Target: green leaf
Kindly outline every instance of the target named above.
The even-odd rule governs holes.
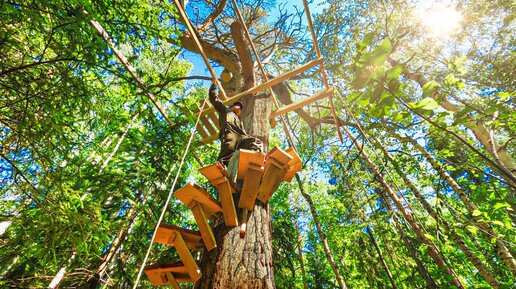
[[[400,64],[398,64],[396,65],[387,71],[386,76],[387,80],[397,80],[403,71],[404,67],[404,65]]]
[[[470,226],[468,226],[465,228],[473,234],[476,235],[478,231],[478,228],[474,226],[469,225]]]
[[[426,233],[426,234],[423,235],[428,239],[432,241],[435,241],[435,238],[431,235]]]
[[[476,209],[475,209],[472,214],[474,217],[477,217],[481,215],[482,213],[480,210]]]
[[[366,57],[366,61],[369,65],[378,66],[384,63],[385,62],[392,51],[392,46],[391,41],[387,38],[385,38],[374,50],[372,54]]]
[[[491,222],[494,224],[502,227],[504,227],[505,226],[503,222],[496,220],[495,220]]]
[[[435,89],[440,87],[440,85],[438,82],[434,81],[428,81],[430,82],[425,83],[422,88],[423,92],[423,96],[425,97],[429,96],[433,93]]]
[[[493,211],[495,211],[499,210],[503,208],[506,208],[512,210],[511,205],[507,203],[496,203],[493,207]]]
[[[414,104],[414,107],[417,108],[424,110],[434,110],[439,107],[439,105],[433,98],[427,97],[418,102]]]

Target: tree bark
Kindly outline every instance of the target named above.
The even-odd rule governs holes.
[[[395,283],[393,276],[381,252],[377,242],[371,231],[372,230],[368,227],[367,226],[366,231],[379,257],[381,263],[384,269],[387,274],[393,288],[396,289],[398,288]]]
[[[223,223],[215,227],[214,232],[217,241],[218,247],[210,252],[204,251],[200,265],[202,276],[195,286],[196,289],[223,289],[227,288],[244,289],[271,289],[275,288],[273,268],[272,243],[272,233],[271,222],[268,205],[257,201],[254,210],[250,213],[247,225],[247,231],[244,239],[240,239],[240,227],[227,228]],[[263,94],[247,96],[241,100],[244,106],[241,116],[247,133],[262,140],[264,144],[264,150],[268,148],[270,127],[268,117],[272,110],[272,103],[267,95]],[[254,77],[248,77],[254,73],[253,66],[238,63],[231,66],[253,71],[237,71],[244,83],[237,87],[237,91],[242,91],[254,81]],[[250,59],[250,51],[245,42],[240,42],[235,38],[240,60],[245,59]],[[224,65],[227,69],[231,70],[228,66]]]
[[[316,225],[317,231],[323,245],[323,247],[327,260],[331,267],[334,273],[340,288],[345,289],[347,288],[345,281],[343,279],[339,269],[334,260],[333,255],[329,246],[327,240],[326,236],[322,230],[321,224],[314,206],[313,201],[311,197],[304,189],[301,179],[297,173],[295,177],[299,187],[301,193],[307,202],[309,206],[313,219]]]
[[[480,216],[474,216],[473,212],[479,208],[471,201],[466,193],[459,185],[426,149],[420,145],[412,138],[403,138],[390,130],[389,131],[392,136],[403,141],[409,141],[412,145],[415,148],[423,154],[433,167],[446,182],[456,193],[467,209],[472,215],[476,225],[477,226],[487,233],[490,238],[496,238],[495,247],[495,251],[504,264],[516,275],[516,261],[512,255],[512,254],[501,238],[499,234],[494,231],[489,225],[481,220]],[[494,283],[489,282],[492,287]]]
[[[302,241],[301,234],[299,229],[299,225],[297,216],[296,211],[294,211],[295,225],[297,240],[298,255],[301,269],[303,284],[304,289],[308,289],[308,285],[306,277],[306,273],[303,256],[302,245]]]

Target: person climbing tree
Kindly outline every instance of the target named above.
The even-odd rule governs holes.
[[[246,133],[242,122],[240,118],[240,115],[244,105],[238,101],[234,103],[229,107],[224,105],[217,95],[217,87],[212,83],[209,90],[209,100],[219,114],[219,125],[220,129],[219,134],[219,138],[221,142],[220,152],[218,158],[219,162],[225,166],[227,166],[232,155],[238,149],[245,149],[262,152],[263,150],[263,142],[257,138],[249,135]]]

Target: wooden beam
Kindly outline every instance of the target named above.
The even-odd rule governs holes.
[[[297,152],[294,148],[289,148],[285,151],[289,154],[294,158],[287,163],[288,169],[288,170],[283,179],[283,181],[290,182],[293,178],[296,173],[302,169],[302,161]]]
[[[193,213],[204,243],[208,251],[209,251],[217,247],[215,238],[212,230],[208,222],[207,217],[204,209],[202,205],[196,201],[193,201],[190,207]]]
[[[200,233],[197,231],[190,230],[173,225],[170,225],[162,223],[159,227],[153,242],[167,245],[174,246],[173,241],[175,239],[175,235],[179,232],[182,236],[189,249],[198,249],[204,247],[204,244],[202,243]]]
[[[227,99],[222,101],[224,105],[228,105],[233,103],[237,101],[241,98],[246,95],[250,95],[264,90],[273,86],[289,79],[297,75],[318,65],[322,64],[323,59],[324,58],[320,57],[290,71],[286,72],[286,73],[262,83],[247,90],[234,95]],[[215,110],[213,106],[209,108],[204,110],[200,113],[203,115],[209,114]]]
[[[329,89],[323,91],[313,96],[304,99],[298,102],[290,104],[279,109],[271,114],[270,118],[274,118],[294,110],[298,109],[307,105],[323,98],[331,96],[334,92],[333,88],[329,88]]]
[[[222,206],[224,219],[226,226],[232,227],[238,225],[237,215],[232,194],[232,190],[229,181],[216,164],[212,164],[214,165],[207,166],[198,170],[217,188],[219,195],[219,200]]]
[[[188,272],[188,274],[192,280],[194,282],[201,278],[201,273],[187,245],[180,232],[176,232],[173,242],[177,252]]]
[[[264,175],[263,173],[262,181],[258,189],[257,198],[264,203],[267,202],[277,188],[278,188],[286,173],[288,168],[287,165],[293,158],[290,154],[276,147],[269,154],[266,159],[265,170]]]
[[[206,144],[208,144],[218,139],[218,134],[214,134],[214,135],[204,137],[201,141],[202,142]]]

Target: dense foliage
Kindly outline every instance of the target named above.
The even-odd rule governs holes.
[[[336,91],[334,98],[344,142],[339,141],[325,100],[305,108],[316,121],[309,124],[292,112],[287,120],[305,167],[297,179],[280,187],[271,200],[276,288],[457,288],[457,281],[465,288],[511,288],[516,281],[515,207],[516,173],[514,140],[516,136],[515,81],[515,7],[511,1],[458,1],[447,8],[463,15],[459,25],[453,31],[437,33],[423,24],[416,14],[422,3],[411,1],[328,1],[319,2],[314,22],[330,79]],[[180,38],[179,26],[170,24],[175,17],[173,5],[163,1],[4,1],[0,7],[0,288],[84,287],[90,284],[112,288],[131,287],[175,175],[179,173],[178,187],[194,176],[205,188],[210,186],[195,170],[214,161],[218,144],[201,145],[197,138],[181,171],[176,170],[192,130],[193,116],[190,111],[206,93],[197,82],[179,81],[190,73],[192,64],[182,58],[180,42],[167,40]],[[309,33],[290,33],[297,46],[281,47],[270,60],[269,70],[276,75],[289,63],[300,63],[314,56]],[[113,51],[91,24],[92,19],[100,22],[146,83],[143,89],[114,55]],[[252,35],[276,27],[278,40],[296,13],[280,15],[281,26],[266,25],[264,16],[278,8],[267,1],[265,10],[245,10],[245,17],[257,13],[261,22]],[[308,73],[289,84],[297,100],[322,88],[320,74]],[[192,228],[196,224],[185,207],[172,200],[165,222]],[[147,98],[143,90],[151,90],[175,124],[168,124]],[[151,255],[151,262],[178,258],[174,250],[159,246]],[[288,146],[280,127],[271,130],[271,145]],[[140,288],[152,288],[150,282],[143,280]],[[222,14],[226,25],[234,14]],[[272,47],[270,40],[262,40],[261,45]],[[246,8],[261,2],[245,1]]]

